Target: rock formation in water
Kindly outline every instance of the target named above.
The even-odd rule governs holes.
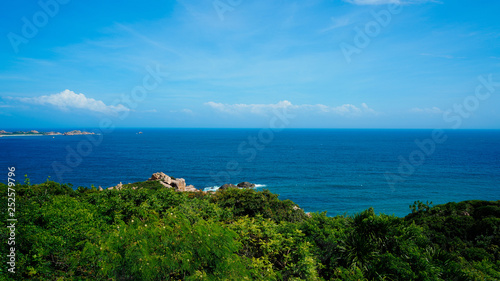
[[[237,187],[242,188],[255,188],[256,185],[252,183],[248,182],[242,182],[238,184]]]
[[[176,191],[181,192],[201,192],[201,190],[197,189],[192,185],[187,185],[184,178],[177,178],[169,176],[162,172],[156,172],[158,173],[153,173],[151,177],[146,181],[156,181],[164,187],[167,188],[172,188]],[[248,182],[242,182],[237,185],[231,184],[224,184],[218,189],[222,190],[230,188],[255,188],[256,186],[255,184]],[[113,190],[120,190],[124,188],[124,185],[120,182],[118,185],[107,188]],[[135,189],[139,188],[136,186],[130,187],[131,183],[126,187]],[[100,187],[99,190],[103,190]]]

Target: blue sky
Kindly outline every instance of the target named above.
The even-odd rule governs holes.
[[[267,127],[277,111],[286,110],[291,117],[286,126],[303,128],[500,128],[500,40],[499,1],[439,1],[407,0],[249,1],[245,0],[165,1],[108,1],[43,0],[39,1],[6,1],[1,9],[0,72],[0,128],[96,128],[103,119],[109,118],[118,127]]]

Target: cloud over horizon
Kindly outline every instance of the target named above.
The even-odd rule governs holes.
[[[345,2],[357,5],[374,5],[395,4],[416,4],[429,2],[434,3],[441,3],[441,2],[434,0],[411,0],[407,1],[401,0],[344,0],[344,3]]]
[[[400,3],[400,1],[398,0],[344,0],[345,2],[357,5],[379,5],[396,3]]]
[[[105,114],[115,114],[119,112],[126,111],[130,111],[130,109],[126,107],[121,104],[116,105],[107,105],[102,101],[87,97],[83,93],[77,94],[70,90],[67,89],[62,92],[56,94],[39,96],[40,97],[26,98],[12,98],[22,102],[34,104],[45,105],[52,105],[57,107],[61,110],[66,111],[71,108],[82,109]]]
[[[433,107],[431,108],[414,108],[410,109],[410,112],[412,113],[416,113],[433,114],[440,114],[444,111],[437,107]]]
[[[216,9],[211,1],[172,1],[162,2],[145,0],[141,6],[122,1],[120,5],[93,3],[69,5],[41,32],[26,43],[18,42],[19,53],[15,53],[6,38],[0,73],[0,123],[15,128],[93,126],[104,117],[110,117],[121,127],[253,128],[263,126],[275,115],[273,110],[297,115],[291,126],[303,128],[433,128],[447,123],[441,114],[473,93],[479,85],[478,76],[483,76],[492,85],[500,82],[500,22],[498,16],[500,1],[487,1],[483,4],[436,0],[351,0],[329,1],[221,1],[228,6]],[[499,116],[500,100],[497,95],[492,95],[464,123],[464,128],[500,128]],[[2,28],[4,34],[28,32],[18,16],[24,15],[33,23],[32,16],[40,6],[35,1],[29,5],[19,1],[6,1],[7,17]],[[75,21],[75,13],[96,19]]]
[[[321,104],[317,104],[313,105],[309,104],[295,105],[286,99],[275,104],[227,104],[212,102],[213,101],[205,103],[205,105],[211,107],[211,108],[220,112],[234,115],[248,113],[259,115],[267,115],[278,109],[286,109],[294,113],[332,113],[340,116],[355,117],[365,115],[376,115],[380,114],[373,109],[368,107],[367,103],[362,103],[360,107],[358,107],[352,104],[346,104],[339,106],[329,106]]]

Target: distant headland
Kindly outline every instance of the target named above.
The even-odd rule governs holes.
[[[75,130],[64,132],[63,133],[59,132],[52,131],[48,132],[44,132],[35,130],[25,131],[20,131],[8,132],[4,130],[0,130],[0,137],[7,136],[44,136],[67,135],[65,136],[72,135],[92,135],[96,133],[92,132],[89,132],[85,131]]]

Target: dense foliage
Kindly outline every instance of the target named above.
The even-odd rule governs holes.
[[[500,280],[500,202],[470,201],[434,206],[417,201],[411,207],[411,213],[404,218],[375,213],[372,208],[353,216],[328,217],[325,213],[306,214],[290,200],[280,200],[272,192],[231,188],[213,193],[180,193],[163,187],[156,182],[135,183],[120,190],[74,189],[70,186],[49,181],[32,186],[28,181],[23,185],[16,185],[16,274],[7,272],[7,251],[2,251],[0,273],[1,280],[238,280]],[[7,185],[0,184],[3,209],[7,209]],[[7,241],[10,230],[2,226],[1,241]],[[1,221],[7,222],[7,212],[2,211]],[[2,249],[7,250],[7,243],[2,242]]]

